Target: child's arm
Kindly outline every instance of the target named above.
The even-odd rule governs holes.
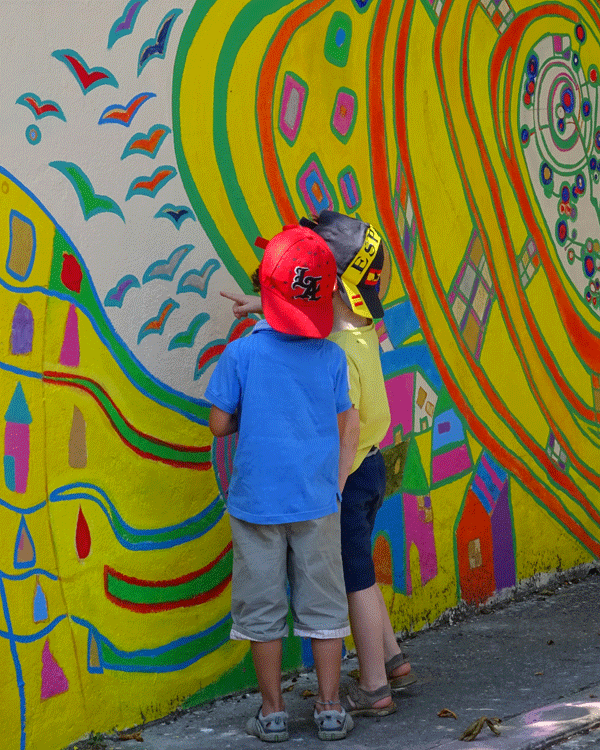
[[[234,433],[238,430],[237,418],[237,414],[230,414],[213,405],[212,404],[209,416],[209,428],[215,437],[222,437]]]
[[[340,438],[340,446],[339,469],[338,475],[339,479],[340,492],[342,492],[354,461],[359,441],[360,425],[359,412],[356,408],[352,407],[351,408],[338,414],[338,426]]]
[[[220,294],[224,297],[233,301],[233,313],[237,319],[245,317],[251,313],[262,313],[262,306],[260,296],[254,295],[247,295],[221,291]]]

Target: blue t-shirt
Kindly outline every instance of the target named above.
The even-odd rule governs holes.
[[[339,346],[325,339],[314,339],[279,333],[262,320],[256,325],[252,334],[229,343],[219,359],[205,395],[206,399],[228,414],[238,413],[239,436],[229,488],[227,507],[232,517],[258,524],[278,524],[314,519],[336,512],[339,495],[338,475],[339,441],[337,414],[351,408],[345,355]]]

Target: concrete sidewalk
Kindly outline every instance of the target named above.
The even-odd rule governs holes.
[[[516,600],[481,609],[478,614],[455,614],[450,623],[423,631],[403,643],[420,682],[397,696],[398,712],[382,719],[355,717],[355,730],[335,747],[350,749],[442,750],[531,750],[542,748],[600,722],[600,577],[594,568],[581,582],[550,583],[540,592],[516,595]],[[260,696],[255,693],[216,701],[142,728],[144,750],[225,750],[229,748],[248,750],[270,746],[244,733],[245,720],[259,708]],[[285,694],[290,720],[290,740],[283,746],[316,748],[328,746],[318,740],[312,718],[313,700],[302,697],[303,690],[315,691],[316,683],[314,673],[304,673],[283,682],[293,688]],[[458,740],[462,732],[480,716],[501,718],[499,737],[486,726],[472,743]],[[345,658],[341,685],[353,678],[347,674],[358,667],[356,658]],[[455,712],[457,719],[437,716],[443,708]],[[123,743],[107,741],[107,746],[124,747]]]

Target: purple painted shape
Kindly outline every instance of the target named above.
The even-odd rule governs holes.
[[[229,479],[225,463],[225,457],[224,438],[219,438],[216,442],[215,460],[216,468],[216,472],[221,483],[223,496],[227,498]]]
[[[27,485],[30,453],[29,425],[25,424],[16,424],[8,421],[5,426],[4,453],[7,456],[11,456],[14,460],[14,491],[21,494],[26,492]]]
[[[218,438],[215,442],[213,448],[213,462],[219,487],[224,501],[226,501],[228,494],[230,479],[232,474],[234,450],[237,444],[237,433],[223,438]]]
[[[562,36],[558,35],[554,35],[553,38],[553,48],[555,53],[561,53],[563,48],[562,45]]]
[[[445,453],[434,456],[432,460],[432,483],[436,484],[463,472],[471,467],[472,463],[465,443]]]
[[[508,499],[508,483],[506,482],[503,487],[491,517],[491,523],[493,546],[494,574],[498,590],[516,585],[516,579],[514,545],[512,524]]]
[[[122,31],[129,31],[131,22],[140,5],[140,2],[137,2],[132,5],[127,14],[124,21],[117,26],[116,29],[117,32]]]
[[[348,210],[350,211],[354,209],[358,202],[358,190],[352,172],[348,172],[340,178],[339,183],[344,202]]]
[[[411,241],[410,228],[406,223],[404,228],[403,243],[403,247],[405,254],[409,251]]]
[[[451,426],[449,421],[445,421],[443,422],[439,422],[437,426],[438,434],[443,434],[449,432]]]
[[[433,522],[425,522],[422,517],[422,511],[419,510],[417,497],[409,494],[403,494],[403,501],[406,547],[406,591],[409,596],[412,592],[412,581],[410,565],[410,550],[412,543],[417,547],[419,554],[421,585],[425,584],[437,575],[437,559],[433,529]]]
[[[4,443],[5,455],[10,455],[16,458],[23,449],[29,450],[29,425],[25,424],[16,424],[11,422],[7,422],[5,428],[5,439]]]
[[[345,136],[352,124],[353,120],[355,105],[355,98],[347,92],[339,91],[334,108],[333,126],[340,135]]]
[[[33,316],[30,310],[24,305],[19,303],[16,309],[13,317],[10,344],[12,354],[29,354],[32,350],[33,331],[34,329]]]
[[[282,98],[279,119],[279,126],[281,130],[290,141],[295,141],[297,136],[302,118],[306,96],[306,88],[295,79],[291,75],[287,74],[284,81]]]
[[[69,683],[63,671],[56,661],[50,651],[48,639],[45,641],[42,656],[42,674],[41,699],[43,700],[65,692],[69,689]]]
[[[386,381],[385,385],[391,414],[391,422],[390,427],[383,440],[380,444],[382,448],[394,444],[394,427],[401,426],[403,438],[412,432],[412,416],[414,381],[414,375],[411,373],[405,373],[392,378]]]
[[[64,337],[60,355],[60,363],[65,366],[74,367],[79,366],[80,360],[80,352],[79,341],[77,312],[75,306],[71,304],[69,308],[66,324]]]

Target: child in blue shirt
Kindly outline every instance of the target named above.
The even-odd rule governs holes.
[[[371,540],[376,514],[384,498],[386,481],[384,462],[378,447],[389,427],[390,415],[379,355],[379,344],[373,320],[384,315],[378,292],[378,284],[384,261],[384,250],[380,235],[372,226],[356,218],[326,210],[311,220],[301,219],[300,224],[310,228],[327,242],[337,263],[338,289],[334,295],[334,324],[329,338],[339,344],[347,355],[350,378],[350,396],[354,407],[352,411],[360,416],[360,436],[357,453],[343,490],[341,518],[342,556],[350,619],[360,667],[359,683],[350,683],[348,690],[349,713],[382,716],[396,712],[391,690],[402,690],[417,681],[397,641],[382,594],[376,582],[371,547]],[[233,311],[237,318],[262,310],[258,297],[232,293],[220,292],[234,302]]]
[[[248,721],[247,732],[269,742],[288,739],[287,720],[281,689],[282,637],[287,634],[287,577],[295,634],[311,638],[319,687],[314,716],[322,740],[343,738],[354,724],[338,700],[342,638],[350,634],[340,549],[339,512],[340,493],[352,464],[358,438],[358,421],[351,417],[346,359],[340,347],[325,339],[333,324],[332,296],[336,286],[336,263],[326,243],[308,228],[288,227],[268,243],[259,270],[262,306],[266,320],[257,324],[252,334],[228,344],[211,377],[205,397],[212,403],[209,425],[215,436],[239,433],[228,497],[234,556],[232,583],[232,639],[249,639],[263,703],[257,715]]]

